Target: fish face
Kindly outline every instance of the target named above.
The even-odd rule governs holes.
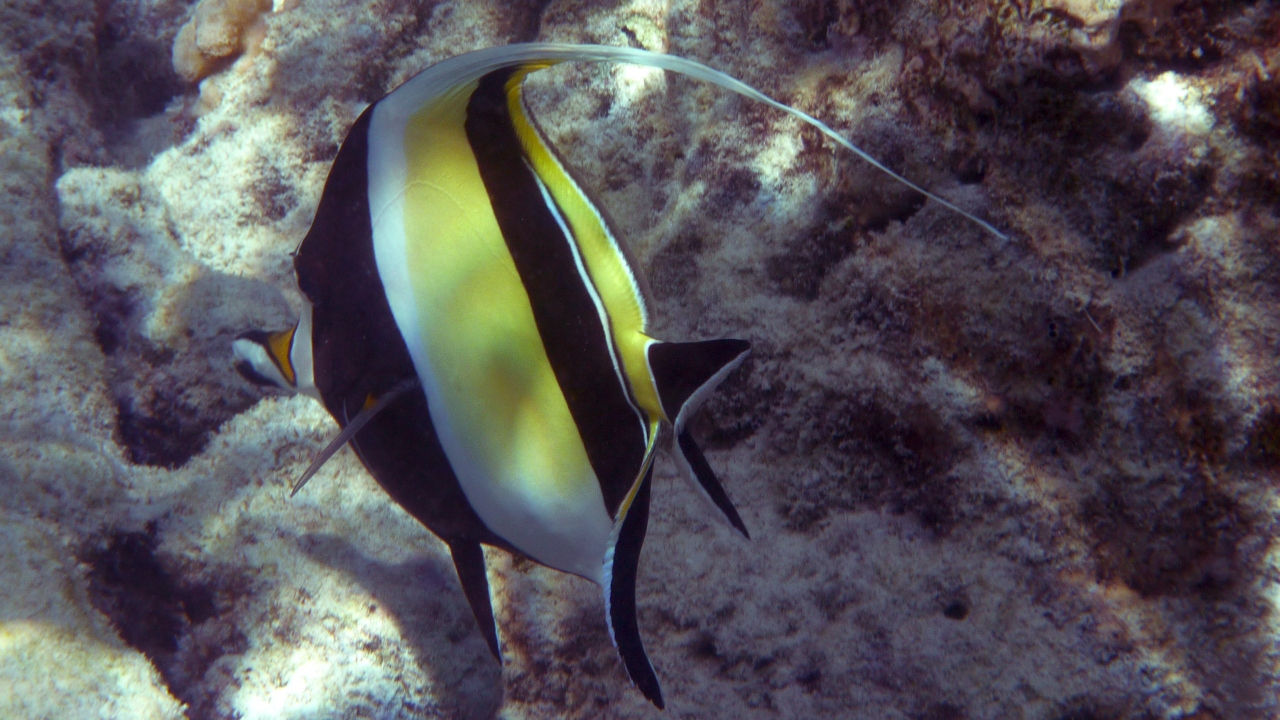
[[[262,387],[269,387],[290,392],[296,392],[295,375],[289,355],[295,328],[274,332],[255,330],[244,332],[237,336],[232,346],[235,369],[249,382]]]
[[[292,393],[300,393],[320,399],[314,383],[310,322],[311,312],[308,306],[301,319],[293,328],[274,332],[253,330],[242,333],[233,341],[232,347],[234,368],[249,382],[262,387],[269,387]]]

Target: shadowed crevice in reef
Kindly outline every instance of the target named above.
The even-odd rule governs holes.
[[[700,274],[696,259],[703,246],[703,239],[697,233],[687,232],[677,236],[658,249],[649,260],[649,266],[646,275],[650,288],[663,297],[680,297],[686,295],[696,282]]]
[[[766,274],[781,294],[807,301],[818,300],[821,284],[831,267],[855,251],[855,234],[850,222],[837,220],[819,231],[805,235],[784,253],[767,258],[765,265]]]
[[[1241,21],[1258,7],[1258,2],[1180,2],[1156,22],[1137,23],[1134,3],[1124,9],[1114,60],[1087,59],[1074,46],[1030,47],[1010,56],[972,50],[1000,40],[1005,30],[999,22],[950,47],[927,50],[921,77],[906,77],[905,84],[927,84],[935,100],[932,121],[981,128],[947,152],[1001,158],[1003,172],[1011,172],[1020,186],[1070,201],[1063,204],[1068,225],[1092,239],[1096,266],[1119,278],[1177,247],[1169,233],[1201,211],[1211,196],[1223,158],[1189,151],[1183,140],[1163,138],[1158,148],[1148,145],[1157,132],[1144,101],[1127,84],[1132,78],[1154,78],[1169,70],[1187,74],[1209,73],[1221,64],[1223,49],[1230,46],[1238,54],[1252,45],[1265,47],[1278,28],[1274,22]],[[1248,78],[1238,93],[1221,92],[1213,98],[1216,116],[1248,104],[1249,91],[1260,83]],[[1054,11],[1030,19],[1037,23],[1080,25],[1070,14]],[[1274,187],[1274,162],[1271,169],[1258,173],[1257,184]]]
[[[1258,5],[1257,0],[1191,0],[1179,3],[1175,11],[1170,13],[1167,19],[1154,28],[1146,27],[1132,19],[1121,22],[1118,28],[1118,39],[1127,60],[1183,73],[1205,72],[1222,61],[1238,38],[1238,30],[1232,27],[1233,16],[1252,5]]]
[[[106,130],[123,130],[122,125],[162,113],[171,101],[182,93],[184,85],[168,61],[171,52],[172,36],[137,38],[127,19],[111,17],[102,23],[96,34],[97,52],[94,75],[89,84],[94,102],[94,120]]]
[[[232,368],[230,349],[233,338],[248,327],[284,328],[289,314],[280,291],[262,281],[200,269],[178,246],[167,226],[160,230],[146,223],[157,212],[155,200],[140,193],[135,185],[123,180],[110,196],[120,206],[111,208],[112,223],[102,223],[99,197],[82,198],[68,190],[64,196],[59,241],[61,253],[92,319],[94,336],[105,357],[108,383],[117,408],[116,439],[133,463],[174,469],[204,449],[212,432],[259,400],[261,392],[244,382]],[[124,234],[131,241],[122,247],[114,242],[116,232]],[[180,284],[168,285],[170,277],[185,277]]]
[[[437,700],[450,716],[470,720],[485,720],[495,716],[503,696],[501,667],[494,661],[476,628],[474,619],[446,552],[441,560],[424,557],[400,563],[384,563],[367,556],[345,538],[329,535],[308,534],[298,538],[299,550],[312,560],[347,575],[361,584],[373,599],[369,612],[383,611],[394,617],[402,641],[408,644],[417,663],[432,677]],[[382,639],[372,635],[364,646],[364,651],[377,656],[383,647]],[[454,668],[479,668],[459,675]],[[388,649],[393,648],[399,643],[386,643]]]
[[[40,102],[59,107],[51,113],[67,124],[49,132],[55,156],[63,167],[115,165],[132,168],[144,167],[157,153],[176,144],[194,128],[195,118],[188,110],[183,94],[189,87],[176,75],[170,59],[172,42],[183,17],[179,4],[152,4],[105,0],[73,7],[69,2],[49,7],[48,13],[67,14],[66,21],[80,20],[82,29],[92,28],[92,32],[63,48],[52,44],[23,58]],[[28,3],[33,8],[41,8],[40,3]],[[72,113],[84,115],[72,121]],[[30,39],[20,36],[20,45]]]
[[[791,526],[801,531],[811,528],[831,513],[871,507],[886,507],[894,513],[910,513],[918,518],[923,526],[942,537],[957,523],[955,495],[959,490],[947,471],[963,457],[961,447],[926,404],[897,408],[878,398],[862,398],[832,394],[813,398],[812,414],[792,438],[816,460],[806,481],[786,487],[781,507]]]
[[[1247,540],[1259,530],[1253,518],[1238,502],[1215,486],[1214,480],[1199,473],[1185,478],[1160,477],[1153,480],[1121,476],[1106,479],[1097,493],[1086,500],[1082,518],[1092,526],[1098,542],[1099,576],[1105,581],[1119,581],[1146,597],[1174,596],[1195,598],[1210,604],[1230,597],[1242,581],[1247,582],[1251,564],[1258,563],[1260,548]],[[1132,488],[1146,485],[1139,493]]]
[[[226,421],[252,406],[262,396],[259,390],[241,381],[231,367],[229,347],[241,328],[263,326],[250,318],[228,318],[210,328],[203,316],[216,311],[223,297],[258,295],[270,303],[279,293],[260,281],[221,274],[203,274],[177,292],[170,299],[175,325],[186,330],[179,336],[156,341],[144,335],[147,319],[139,312],[141,304],[122,301],[91,303],[97,328],[112,328],[96,332],[107,358],[112,391],[118,410],[117,439],[133,463],[177,469],[205,448],[212,433]]]
[[[1250,75],[1235,93],[1220,94],[1216,99],[1221,115],[1230,119],[1238,130],[1258,145],[1262,150],[1249,165],[1238,191],[1241,203],[1255,202],[1264,207],[1280,208],[1280,73],[1272,73],[1264,78],[1255,73]],[[1274,34],[1280,34],[1280,18],[1272,22]]]
[[[998,134],[1018,141],[1007,144],[1024,182],[1049,194],[1074,198],[1065,210],[1075,226],[1096,243],[1097,264],[1116,278],[1138,269],[1153,258],[1176,249],[1169,234],[1198,209],[1209,194],[1215,178],[1211,158],[1142,152],[1153,132],[1144,102],[1133,91],[1122,88],[1093,91],[1085,77],[1042,74],[1021,85],[992,88],[1004,106],[997,122]]]
[[[769,257],[764,264],[765,273],[778,293],[805,301],[819,300],[822,282],[835,265],[856,252],[860,238],[866,233],[883,231],[891,222],[905,222],[917,214],[926,204],[926,197],[912,191],[897,192],[892,188],[862,188],[862,192],[842,186],[837,192],[837,197],[844,196],[844,200],[835,199],[825,203],[824,218],[820,223],[796,238],[783,253]]]
[[[219,663],[224,657],[240,655],[248,648],[248,640],[235,624],[234,599],[247,592],[248,584],[244,579],[231,576],[209,580],[204,569],[186,568],[186,573],[156,553],[157,539],[154,523],[143,532],[118,532],[80,550],[80,560],[88,566],[90,602],[111,621],[124,641],[151,659],[172,695],[188,705],[187,718],[202,720],[223,717],[214,710],[220,689],[227,683],[227,661]]]
[[[1267,603],[1257,590],[1273,530],[1241,499],[1251,477],[1280,458],[1280,414],[1271,411],[1244,428],[1219,401],[1226,393],[1221,364],[1208,376],[1197,358],[1215,356],[1218,340],[1214,331],[1186,329],[1174,313],[1153,320],[1156,329],[1142,340],[1156,361],[1138,374],[1117,378],[1108,365],[1116,319],[1098,309],[1096,317],[1055,311],[1051,303],[1002,291],[1022,283],[999,269],[951,268],[947,271],[966,279],[966,289],[935,282],[928,304],[912,297],[888,309],[874,327],[898,327],[898,332],[877,332],[881,350],[892,355],[943,357],[987,398],[961,430],[933,415],[926,406],[892,405],[877,399],[818,390],[775,378],[746,380],[786,386],[795,399],[777,403],[791,410],[764,422],[782,429],[777,454],[795,454],[786,443],[797,442],[808,464],[791,468],[778,507],[796,531],[808,532],[839,510],[883,507],[910,512],[941,536],[961,523],[984,522],[1006,514],[1023,520],[1024,505],[994,496],[978,502],[990,515],[981,520],[958,509],[976,507],[968,496],[979,492],[948,472],[962,459],[968,430],[999,445],[1013,444],[1033,463],[1049,468],[1091,457],[1134,459],[1077,478],[1069,491],[1079,502],[1062,505],[1081,522],[1097,582],[1127,588],[1143,599],[1161,599],[1144,607],[1187,634],[1197,651],[1197,679],[1210,693],[1205,707],[1224,708],[1222,716],[1247,717],[1261,696]],[[949,295],[992,287],[990,314],[969,320],[954,313]],[[1216,301],[1182,273],[1154,276],[1179,288],[1184,306],[1194,299],[1212,316]],[[1100,717],[1130,717],[1129,704],[1091,700]],[[865,306],[865,291],[855,279],[844,291],[852,308]],[[1117,406],[1134,408],[1122,419],[1109,414]],[[749,387],[728,397],[757,394],[763,391]],[[1166,468],[1143,476],[1141,466]],[[1132,291],[1145,297],[1150,290],[1140,286]]]
[[[170,51],[180,23],[180,15],[165,16],[163,10],[121,2],[99,3],[101,15],[96,28],[94,55],[83,89],[92,106],[91,119],[104,136],[105,144],[116,162],[125,167],[143,167],[158,153],[176,144],[195,127],[195,117],[185,109],[182,97],[188,87],[173,69]]]

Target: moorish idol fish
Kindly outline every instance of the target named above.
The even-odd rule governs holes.
[[[435,64],[367,108],[354,123],[333,162],[312,226],[293,257],[298,285],[306,300],[300,320],[291,331],[245,333],[233,343],[237,366],[249,380],[307,394],[321,401],[344,430],[305,473],[295,490],[347,441],[387,493],[449,546],[465,594],[492,653],[501,658],[481,546],[486,544],[525,554],[541,564],[597,582],[603,589],[608,629],[630,678],[647,699],[663,708],[662,693],[637,631],[635,576],[647,526],[653,463],[657,448],[665,446],[691,484],[721,518],[746,538],[747,529],[686,426],[691,414],[750,351],[745,339],[663,342],[648,335],[649,305],[627,248],[526,111],[521,88],[528,74],[565,61],[632,63],[678,72],[716,84],[797,116],[897,179],[905,182],[813,117],[768,98],[727,75],[690,60],[635,49],[525,43],[473,52]]]

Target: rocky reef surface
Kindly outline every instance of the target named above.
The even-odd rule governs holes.
[[[743,542],[710,518],[667,461],[660,461],[639,588],[640,627],[675,717],[976,719],[1263,718],[1280,716],[1280,387],[1280,9],[1266,2],[1139,0],[609,0],[275,0],[8,0],[0,8],[0,717],[13,718],[628,718],[660,716],[629,684],[610,644],[596,587],[498,551],[488,554],[507,665],[498,667],[479,638],[443,545],[386,498],[345,449],[292,501],[286,488],[337,429],[310,399],[263,396],[230,370],[230,339],[244,328],[286,326],[300,307],[289,256],[307,229],[337,144],[361,108],[432,62],[472,49],[529,39],[630,45],[698,58],[826,121],[892,167],[1009,233],[1006,242],[892,182],[790,118],[691,81],[633,68],[561,67],[530,80],[530,105],[553,142],[629,238],[652,288],[663,339],[750,338],[755,353],[709,403],[694,427],[753,535]]]

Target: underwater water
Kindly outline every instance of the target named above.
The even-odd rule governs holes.
[[[0,534],[0,718],[594,718],[1226,719],[1280,717],[1280,480],[1280,9],[1268,2],[720,0],[379,0],[7,0],[0,8]],[[531,75],[524,92],[531,116],[632,253],[656,337],[673,342],[742,337],[753,349],[687,424],[751,535],[743,539],[700,498],[669,452],[658,452],[636,586],[637,626],[666,702],[661,712],[632,685],[612,641],[600,586],[500,548],[483,550],[503,662],[491,656],[444,543],[389,497],[349,447],[339,451],[294,498],[290,487],[341,428],[316,399],[253,386],[233,368],[232,341],[245,330],[291,328],[306,306],[293,269],[343,139],[364,108],[433,63],[476,49],[533,41],[637,47],[701,61],[827,123],[889,168],[1000,230],[1002,238],[884,175],[794,117],[696,80],[637,66],[569,64]]]

